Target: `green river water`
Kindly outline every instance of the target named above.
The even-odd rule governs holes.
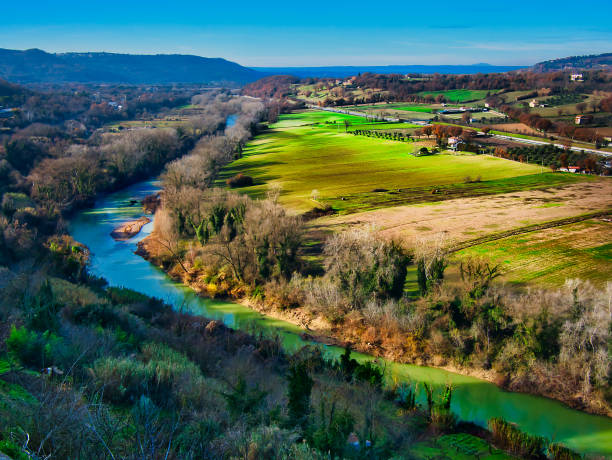
[[[266,317],[242,305],[198,297],[191,289],[174,282],[156,267],[135,254],[136,243],[151,232],[152,223],[146,225],[138,236],[124,242],[114,241],[110,236],[111,231],[120,223],[143,216],[141,204],[130,205],[130,200],[139,200],[159,189],[158,184],[152,182],[143,182],[105,197],[98,201],[93,209],[78,214],[70,223],[70,231],[73,237],[90,248],[92,255],[91,273],[106,279],[111,286],[123,286],[164,300],[177,308],[182,308],[197,314],[222,321],[230,327],[246,329],[255,327],[279,334],[285,347],[290,350],[295,349],[306,343],[300,336],[301,329],[289,323]],[[612,458],[612,419],[591,415],[570,409],[559,403],[545,398],[503,391],[491,383],[433,368],[384,362],[387,372],[398,380],[408,380],[442,385],[451,382],[455,389],[452,402],[452,409],[462,420],[469,421],[485,426],[488,419],[499,416],[516,423],[524,430],[562,443],[573,449],[585,453],[598,453]],[[336,356],[343,352],[340,348],[321,345],[327,355]],[[354,353],[358,360],[375,359],[369,356]]]

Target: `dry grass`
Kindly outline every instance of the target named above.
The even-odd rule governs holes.
[[[601,179],[589,183],[575,184],[556,189],[538,190],[496,195],[485,198],[463,198],[422,205],[403,206],[343,216],[328,217],[320,219],[319,223],[334,229],[347,226],[360,225],[376,225],[380,234],[390,238],[399,238],[410,246],[418,238],[431,238],[441,233],[445,233],[449,246],[482,236],[532,224],[546,222],[612,208],[612,179]]]

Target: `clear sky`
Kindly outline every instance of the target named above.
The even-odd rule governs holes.
[[[513,65],[525,65],[548,59],[573,55],[612,52],[612,0],[496,0],[467,2],[440,0],[368,1],[356,0],[311,2],[291,0],[250,1],[170,0],[126,1],[72,0],[5,0],[0,8],[0,48],[22,49],[39,48],[50,52],[97,51],[155,54],[160,53],[177,53],[226,58],[248,66],[271,66],[457,64],[483,63]]]

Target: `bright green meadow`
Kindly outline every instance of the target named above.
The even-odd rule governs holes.
[[[259,135],[244,148],[243,157],[224,168],[221,175],[222,182],[240,172],[255,179],[254,186],[242,190],[255,197],[263,197],[271,184],[278,184],[281,188],[281,202],[294,210],[305,211],[331,200],[335,203],[343,203],[342,196],[385,190],[445,186],[465,183],[468,176],[472,178],[480,177],[483,182],[536,174],[542,171],[540,167],[482,155],[454,155],[446,154],[418,157],[411,155],[423,145],[415,142],[400,142],[353,135],[345,132],[344,120],[349,120],[352,129],[368,129],[364,118],[348,115],[317,111],[281,115],[278,122],[270,126],[269,130]]]

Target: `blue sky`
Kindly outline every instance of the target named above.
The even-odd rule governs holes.
[[[612,0],[472,1],[335,1],[331,2],[277,1],[260,2],[235,0],[231,2],[211,1],[158,0],[117,2],[92,0],[69,1],[55,0],[5,0],[0,15],[0,48],[24,49],[39,48],[52,52],[79,51],[99,51],[137,53],[180,53],[225,58],[250,66],[381,65],[394,64],[469,64],[486,62],[492,64],[525,65],[552,58],[612,51]]]

